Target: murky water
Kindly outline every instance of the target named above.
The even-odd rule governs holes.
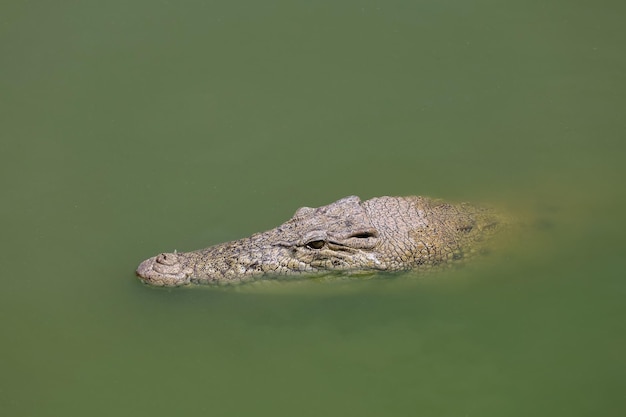
[[[2,205],[0,321],[0,414],[8,416],[162,415],[271,416],[529,416],[622,416],[626,411],[626,314],[624,270],[624,141],[626,100],[623,4],[575,2],[337,2],[303,4],[288,2],[203,3],[107,2],[61,2],[46,4],[23,2],[0,6]],[[298,206],[320,206],[352,193],[363,197],[419,194],[498,205],[529,221],[510,244],[475,265],[441,275],[270,290],[152,289],[134,279],[138,262],[161,251],[195,249],[272,228],[290,217]]]

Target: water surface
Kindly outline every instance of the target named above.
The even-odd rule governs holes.
[[[8,416],[160,415],[358,416],[549,416],[624,415],[625,362],[624,205],[625,57],[622,3],[550,2],[336,2],[304,4],[289,2],[59,2],[54,3],[14,2],[0,7],[2,190],[2,247],[0,414]],[[364,198],[382,195],[421,195],[496,205],[534,221],[515,242],[478,264],[437,277],[369,281],[348,287],[317,286],[308,291],[151,289],[133,277],[138,262],[161,251],[196,249],[271,228],[288,219],[299,206],[320,206],[353,193]]]

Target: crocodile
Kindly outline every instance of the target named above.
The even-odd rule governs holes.
[[[481,251],[487,239],[505,224],[504,217],[492,210],[465,203],[453,204],[426,197],[378,197],[363,201],[357,196],[349,196],[325,206],[316,208],[304,207],[298,209],[292,218],[276,228],[241,239],[190,252],[161,253],[142,262],[135,273],[145,283],[156,286],[181,286],[191,284],[235,284],[263,277],[281,277],[290,278],[336,272],[354,274],[384,271],[427,270],[460,262]]]

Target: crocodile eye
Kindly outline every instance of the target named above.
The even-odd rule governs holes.
[[[325,242],[322,240],[314,240],[309,242],[305,245],[309,248],[314,249],[321,249],[324,245]]]

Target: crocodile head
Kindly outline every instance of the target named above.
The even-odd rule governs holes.
[[[277,228],[239,240],[214,246],[198,251],[183,253],[164,253],[141,262],[136,274],[146,283],[159,286],[178,286],[193,283],[224,284],[245,281],[264,275],[292,275],[330,271],[371,270],[384,270],[387,266],[378,258],[376,249],[380,242],[379,232],[373,225],[359,198],[351,195],[324,207],[314,208],[304,207],[297,210],[292,218]]]

